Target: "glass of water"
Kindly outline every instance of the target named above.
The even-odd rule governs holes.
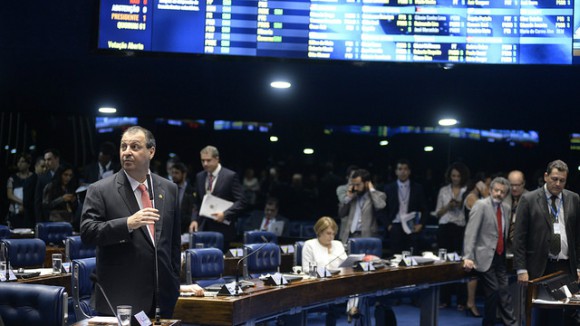
[[[438,251],[438,257],[440,261],[446,261],[447,255],[447,249],[443,248],[440,248]]]
[[[128,305],[121,305],[117,306],[117,314],[122,324],[120,325],[124,326],[128,326],[131,324],[132,306]]]
[[[309,265],[309,275],[312,277],[316,278],[317,276],[317,266],[316,262],[310,262]]]
[[[56,274],[60,274],[62,269],[62,254],[58,253],[54,253],[53,255],[52,253],[52,265],[53,273]]]

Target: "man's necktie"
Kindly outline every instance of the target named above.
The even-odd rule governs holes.
[[[554,231],[554,223],[558,223],[557,211],[556,202],[557,196],[551,196],[551,202],[550,219],[552,222],[552,235],[550,243],[550,252],[553,256],[557,256],[560,252],[561,250],[561,246],[560,233],[556,234]]]
[[[503,253],[504,249],[504,241],[503,232],[502,221],[502,217],[501,202],[497,207],[496,215],[498,227],[498,239],[497,243],[496,252],[499,256]]]
[[[207,189],[209,193],[210,192],[212,191],[212,186],[214,177],[212,173],[208,173],[208,185]]]
[[[146,185],[140,184],[138,187],[141,193],[141,200],[143,208],[153,208],[152,203],[149,197],[149,194],[145,186]],[[154,224],[151,224],[147,226],[151,234],[152,240],[154,242],[155,242],[154,237],[155,239],[155,228]]]
[[[263,229],[263,231],[268,231],[269,224],[270,222],[270,218],[266,218]]]

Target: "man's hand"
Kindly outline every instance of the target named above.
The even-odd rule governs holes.
[[[526,285],[528,284],[529,276],[527,272],[525,272],[517,275],[518,281],[518,283],[522,285]]]
[[[215,212],[217,213],[213,213],[212,216],[215,217],[216,222],[221,223],[223,223],[225,216],[223,212]]]
[[[66,202],[74,202],[72,201],[76,200],[76,196],[73,194],[64,194],[63,196],[63,200]]]
[[[193,293],[194,295],[199,297],[204,296],[204,290],[197,284],[191,284],[189,285],[181,285],[180,288],[180,292],[183,293]]]
[[[463,264],[463,268],[468,272],[475,268],[475,265],[473,261],[469,259],[464,259]]]
[[[198,225],[197,221],[192,221],[189,226],[189,231],[190,233],[195,232],[199,231],[198,230]]]
[[[421,231],[423,227],[423,225],[421,224],[416,224],[415,226],[414,224],[414,228],[413,232],[416,233],[417,233],[421,232]]]
[[[144,208],[132,215],[127,219],[127,224],[130,230],[135,230],[142,226],[149,225],[154,225],[158,221],[160,216],[158,213],[159,211],[155,208]]]

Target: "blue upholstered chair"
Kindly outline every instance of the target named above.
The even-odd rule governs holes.
[[[262,243],[266,243],[262,237],[267,238],[267,242],[277,244],[278,239],[276,234],[272,232],[266,231],[245,231],[244,234],[244,244]]]
[[[296,241],[294,245],[294,266],[301,266],[302,264],[302,250],[304,245],[304,241]]]
[[[347,246],[349,254],[363,254],[374,255],[378,257],[382,257],[382,240],[379,238],[370,237],[366,238],[349,238]]]
[[[5,325],[50,326],[65,326],[67,323],[67,294],[64,287],[24,283],[5,283],[0,283],[0,315]]]
[[[9,238],[11,234],[10,228],[8,226],[4,225],[0,225],[0,240]]]
[[[222,277],[224,270],[224,259],[222,251],[216,248],[202,248],[198,249],[188,249],[185,251],[186,257],[186,283],[189,284],[196,283],[203,287],[218,283],[225,283],[225,281]]]
[[[34,238],[32,239],[5,239],[0,241],[6,246],[8,254],[8,259],[12,268],[14,269],[22,267],[23,268],[41,267],[43,266],[46,253],[46,246],[43,240]]]
[[[69,236],[65,238],[65,252],[66,260],[70,262],[75,259],[87,258],[96,256],[96,246],[83,243],[80,236]]]
[[[43,240],[47,245],[52,245],[63,246],[65,238],[72,235],[73,231],[72,224],[67,222],[41,222],[36,224],[36,237]]]
[[[69,312],[71,316],[69,319],[76,322],[97,314],[97,313],[90,308],[90,298],[94,288],[93,283],[90,278],[90,275],[96,270],[96,258],[94,257],[88,258],[76,259],[72,260],[72,269],[71,267],[72,274],[71,278],[73,310]]]
[[[219,232],[207,231],[201,231],[199,232],[194,232],[190,234],[190,244],[189,248],[192,249],[196,248],[196,244],[200,243],[204,245],[204,248],[215,248],[220,249],[223,253],[224,247],[224,239],[223,234]]]
[[[247,257],[244,261],[244,278],[257,278],[262,274],[273,273],[277,272],[281,262],[281,254],[279,246],[274,243],[256,243],[252,244],[244,244],[244,253]]]

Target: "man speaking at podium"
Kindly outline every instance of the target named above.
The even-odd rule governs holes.
[[[83,242],[97,246],[96,257],[96,268],[97,280],[104,290],[114,310],[119,305],[131,305],[133,314],[143,311],[150,317],[155,315],[156,306],[160,307],[160,317],[171,318],[179,292],[180,250],[180,223],[177,196],[177,186],[170,181],[150,173],[149,168],[150,162],[156,152],[154,135],[147,129],[137,126],[132,126],[123,133],[120,145],[120,156],[122,169],[112,177],[100,180],[89,187],[84,204],[81,223],[81,236]],[[94,290],[95,307],[99,314],[108,315],[114,314],[101,291]],[[159,283],[156,288],[156,279]]]

